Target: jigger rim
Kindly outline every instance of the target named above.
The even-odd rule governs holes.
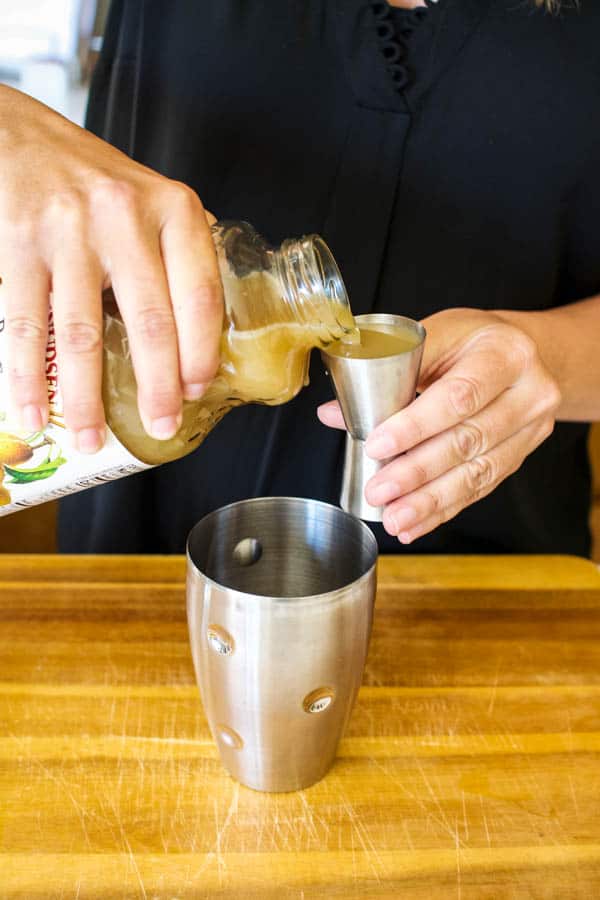
[[[346,365],[355,365],[360,364],[379,365],[391,359],[395,359],[418,351],[423,347],[427,334],[425,327],[419,321],[406,316],[388,313],[368,313],[355,316],[354,321],[359,325],[386,325],[409,328],[418,334],[419,342],[409,350],[405,350],[398,353],[376,358],[343,356],[328,352],[327,347],[321,350],[321,356],[339,361]]]
[[[254,599],[267,602],[297,605],[334,602],[350,590],[369,580],[377,564],[379,553],[378,543],[374,534],[365,522],[338,506],[317,499],[288,496],[269,496],[244,499],[230,503],[212,511],[200,519],[190,530],[186,543],[186,560],[188,564],[188,575],[190,571],[204,582],[241,599]],[[361,534],[366,544],[368,562],[362,574],[337,588],[315,594],[304,594],[293,596],[274,595],[241,590],[222,583],[209,576],[197,563],[194,559],[191,548],[195,533],[202,527],[206,528],[214,520],[235,507],[258,505],[277,505],[291,503],[295,505],[320,509],[347,521]]]

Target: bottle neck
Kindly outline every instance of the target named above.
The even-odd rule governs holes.
[[[312,235],[296,240],[286,240],[277,251],[273,251],[273,270],[279,281],[283,298],[295,320],[299,323],[316,329],[319,342],[325,346],[346,336],[355,336],[357,332],[343,279],[329,248],[320,236]]]

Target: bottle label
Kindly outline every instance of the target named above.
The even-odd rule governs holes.
[[[105,446],[94,455],[81,454],[74,448],[73,443],[65,428],[59,382],[54,325],[50,314],[46,358],[46,374],[50,412],[49,425],[38,433],[27,432],[12,425],[8,417],[7,367],[5,321],[0,305],[0,516],[8,515],[21,509],[51,500],[149,468],[126,449],[108,428]]]

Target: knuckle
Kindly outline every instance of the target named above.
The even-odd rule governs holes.
[[[91,426],[102,423],[102,410],[97,397],[86,392],[74,394],[67,392],[64,398],[64,411],[65,421],[68,427],[80,428],[85,425]]]
[[[425,503],[427,510],[427,516],[436,516],[440,514],[444,507],[444,503],[440,495],[435,491],[426,491],[424,494]]]
[[[482,450],[484,442],[483,435],[479,427],[471,422],[462,422],[456,429],[455,433],[456,451],[458,458],[464,461],[470,461],[479,454]]]
[[[221,313],[223,301],[223,291],[220,279],[216,277],[206,281],[195,288],[190,293],[187,303],[190,307],[192,314],[197,314],[202,317],[208,313],[212,315],[216,312]]]
[[[425,466],[416,463],[411,466],[408,481],[411,486],[411,489],[415,489],[427,483],[431,480],[431,477]]]
[[[175,206],[177,206],[186,211],[199,212],[203,210],[203,206],[197,193],[189,186],[183,182],[172,180],[169,184],[169,190],[171,203]]]
[[[495,466],[489,457],[483,456],[479,456],[469,462],[466,473],[466,478],[468,490],[472,494],[476,494],[485,489],[494,482],[496,475]]]
[[[219,366],[220,359],[217,353],[212,357],[207,356],[200,359],[194,357],[188,361],[187,359],[182,362],[182,378],[185,383],[204,383],[210,381],[214,376]]]
[[[46,395],[46,389],[43,369],[41,365],[38,372],[30,371],[24,371],[15,366],[8,368],[8,379],[11,385],[12,391],[17,400],[22,400],[27,397],[34,397],[41,393],[44,398]]]
[[[176,386],[162,382],[154,385],[146,383],[144,390],[140,392],[140,404],[150,415],[155,416],[170,414],[178,411],[181,403],[181,396]]]
[[[84,199],[81,193],[75,189],[65,189],[57,192],[49,199],[46,214],[49,218],[53,228],[58,226],[61,230],[74,229],[81,230],[84,214]]]
[[[415,445],[421,443],[424,439],[424,430],[420,421],[408,411],[404,410],[402,413],[403,424],[402,429],[404,433],[408,436],[412,444]]]
[[[545,376],[536,383],[536,398],[531,407],[531,412],[537,417],[544,417],[555,414],[562,402],[562,395],[560,390],[554,379],[549,376]]]
[[[548,417],[543,420],[541,427],[541,434],[540,432],[541,441],[543,441],[550,437],[554,431],[555,427],[555,419],[552,417]]]
[[[545,393],[546,397],[547,408],[552,411],[556,411],[560,406],[563,400],[562,393],[557,383],[552,379],[550,379]]]
[[[39,243],[40,223],[37,217],[32,215],[31,211],[10,210],[4,208],[4,204],[0,203],[0,239],[3,249],[15,253],[22,252],[31,246],[38,247]]]
[[[113,210],[118,210],[127,213],[131,211],[137,205],[138,193],[137,189],[133,183],[122,179],[105,178],[95,182],[90,191],[90,194],[93,204],[102,207],[109,207]]]
[[[444,524],[454,517],[460,510],[461,506],[456,505],[445,507],[440,513],[436,521],[436,525]]]
[[[477,384],[473,381],[465,377],[456,376],[451,378],[448,387],[448,394],[450,405],[455,414],[461,418],[465,418],[474,414],[479,408],[479,390]]]
[[[62,351],[71,354],[89,354],[97,352],[100,348],[102,344],[102,336],[99,326],[89,322],[77,321],[67,321],[57,329],[57,341]]]
[[[223,304],[221,280],[216,277],[204,282],[192,290],[177,306],[178,311],[184,311],[189,318],[202,324],[206,317],[222,316]]]
[[[43,323],[33,317],[25,315],[20,316],[10,316],[6,318],[5,323],[6,333],[9,341],[20,342],[26,342],[28,345],[46,342],[47,326],[45,322]]]
[[[141,309],[137,314],[134,321],[134,332],[137,337],[145,342],[160,343],[166,343],[175,339],[176,334],[174,321],[169,309],[149,308]]]
[[[509,346],[514,359],[515,359],[522,369],[529,369],[538,359],[538,350],[536,342],[526,334],[518,329],[513,329]]]

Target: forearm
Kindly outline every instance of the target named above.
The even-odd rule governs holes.
[[[540,354],[547,368],[557,381],[563,397],[557,416],[558,420],[575,421],[600,421],[600,295],[573,304],[539,312],[501,311],[497,313],[504,320],[525,332],[536,342]]]

